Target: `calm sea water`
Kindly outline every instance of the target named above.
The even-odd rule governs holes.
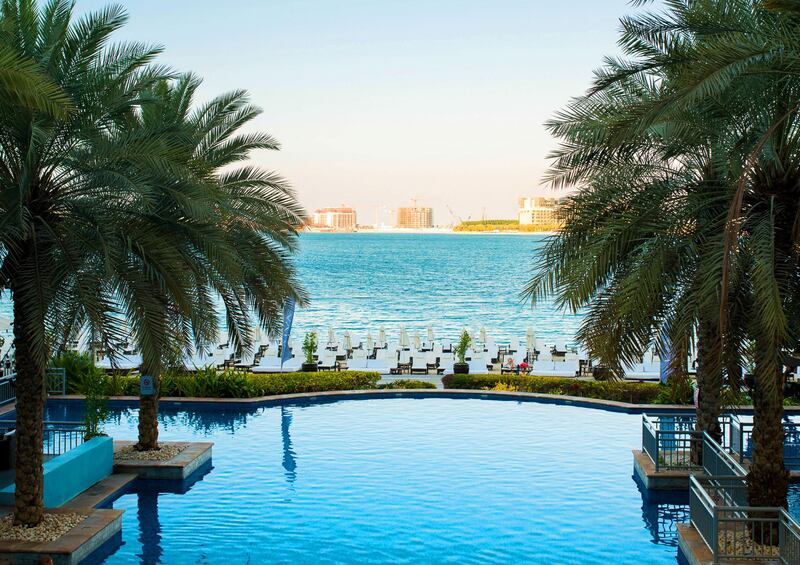
[[[380,327],[385,326],[389,340],[396,337],[404,325],[411,336],[417,330],[424,339],[429,324],[437,336],[455,338],[465,326],[475,333],[484,325],[488,334],[500,341],[515,337],[524,338],[527,327],[533,326],[538,338],[572,340],[580,321],[580,316],[557,310],[551,301],[533,307],[521,300],[520,294],[531,274],[531,265],[544,244],[544,235],[465,234],[356,234],[305,233],[301,237],[301,251],[296,259],[300,278],[311,298],[309,306],[296,312],[293,334],[299,337],[307,331],[316,330],[325,334],[331,325],[340,336],[345,330],[362,337],[371,329],[375,338]],[[0,297],[0,314],[10,317],[12,310],[8,296]]]
[[[306,233],[301,236],[301,251],[298,261],[300,276],[311,296],[311,305],[296,314],[294,326],[297,336],[310,329],[327,331],[329,325],[340,333],[346,330],[362,335],[371,329],[374,337],[382,324],[391,338],[405,325],[409,332],[418,331],[423,337],[429,324],[437,336],[456,337],[464,326],[477,333],[482,325],[498,340],[524,336],[528,326],[533,326],[538,337],[571,341],[580,322],[580,316],[557,310],[551,301],[533,307],[521,301],[520,294],[531,274],[531,263],[544,245],[545,235],[466,234],[334,234]]]

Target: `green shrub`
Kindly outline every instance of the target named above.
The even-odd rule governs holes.
[[[447,375],[442,379],[445,389],[491,390],[492,389],[509,390],[600,399],[640,404],[660,403],[660,396],[665,389],[669,391],[670,387],[654,383],[641,383],[597,381],[588,381],[566,378],[508,375]]]
[[[246,398],[284,394],[344,390],[354,390],[375,389],[381,375],[374,372],[346,371],[325,373],[313,372],[306,373],[301,372],[257,374],[239,372],[231,370],[219,371],[210,368],[191,373],[165,372],[160,378],[160,396],[165,397]],[[139,377],[108,375],[106,379],[107,389],[112,396],[137,396],[139,392]]]
[[[81,392],[85,395],[84,406],[85,404],[84,417],[85,430],[84,439],[87,441],[92,438],[103,435],[102,424],[108,416],[108,400],[106,390],[107,388],[104,375],[100,372],[91,372],[86,375],[82,382],[83,389]]]
[[[51,367],[61,368],[65,369],[66,379],[66,389],[68,394],[84,394],[88,386],[92,386],[95,380],[102,377],[103,371],[95,366],[92,356],[88,353],[81,353],[73,351],[65,351],[54,358],[51,362]]]
[[[394,381],[377,385],[377,389],[435,389],[436,385],[432,382],[413,379],[399,379]]]

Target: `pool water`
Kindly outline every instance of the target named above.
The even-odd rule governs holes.
[[[182,486],[142,483],[112,503],[114,508],[124,509],[122,543],[100,562],[111,564],[383,563],[412,563],[676,563],[675,523],[688,515],[686,494],[645,496],[633,481],[631,449],[640,444],[640,416],[562,405],[469,398],[384,398],[240,409],[161,405],[162,440],[214,441],[213,467],[192,484]],[[104,430],[117,439],[136,438],[136,408],[114,409]],[[58,402],[47,407],[50,419],[73,420],[80,417],[79,405]]]

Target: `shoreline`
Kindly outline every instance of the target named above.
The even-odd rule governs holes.
[[[501,235],[530,236],[545,236],[556,235],[558,232],[546,231],[538,232],[514,230],[479,231],[480,230],[471,231],[461,230],[457,231],[450,228],[422,228],[418,229],[412,228],[370,228],[361,230],[347,231],[323,230],[305,229],[299,232],[301,235],[305,233],[324,234],[380,234],[384,235],[391,234],[436,235],[488,235],[492,236]]]

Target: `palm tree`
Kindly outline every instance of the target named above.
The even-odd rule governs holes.
[[[217,342],[219,322],[215,297],[219,297],[224,312],[229,341],[239,349],[251,348],[254,322],[271,331],[279,327],[284,303],[290,299],[302,304],[306,297],[296,278],[290,258],[296,249],[296,227],[302,224],[304,213],[286,182],[276,174],[248,165],[247,159],[257,149],[278,149],[278,143],[267,134],[239,132],[261,112],[249,103],[246,92],[238,91],[222,95],[193,110],[193,102],[200,80],[188,74],[173,82],[163,81],[156,86],[135,123],[122,134],[147,140],[167,137],[183,158],[190,174],[178,179],[173,173],[149,179],[156,191],[152,209],[135,222],[157,237],[165,257],[154,264],[149,258],[136,254],[134,261],[138,274],[124,271],[129,258],[105,272],[125,274],[114,278],[114,292],[120,296],[143,354],[143,372],[153,376],[157,394],[140,398],[139,450],[157,449],[158,428],[157,419],[159,373],[166,367],[180,362],[182,352]],[[124,253],[126,241],[117,242]],[[148,255],[154,255],[154,246],[149,246]]]
[[[578,335],[597,359],[617,370],[640,357],[651,344],[663,349],[665,339],[670,344],[673,373],[678,379],[685,378],[691,335],[697,333],[698,379],[702,392],[698,412],[698,428],[720,439],[721,392],[724,374],[722,348],[717,320],[719,286],[707,283],[719,279],[720,235],[725,219],[725,194],[731,188],[725,172],[714,160],[724,142],[705,124],[687,131],[687,125],[699,122],[696,116],[684,114],[641,131],[630,131],[637,109],[660,96],[667,85],[626,76],[627,67],[613,60],[597,75],[595,85],[588,95],[575,100],[547,126],[564,141],[555,155],[548,179],[557,186],[580,183],[585,187],[564,205],[565,228],[548,243],[538,265],[538,271],[526,289],[526,295],[535,300],[554,293],[562,305],[573,310],[589,309]],[[737,366],[737,358],[728,364]]]
[[[95,271],[81,268],[88,253],[103,254],[105,242],[121,237],[136,227],[128,225],[125,211],[140,205],[147,197],[149,188],[138,173],[145,168],[169,170],[174,151],[168,146],[125,139],[115,135],[120,127],[134,118],[141,94],[166,75],[163,68],[148,66],[160,50],[141,44],[107,45],[110,35],[126,21],[121,7],[110,7],[75,21],[71,1],[51,0],[40,8],[31,0],[4,0],[0,6],[0,44],[20,61],[34,61],[38,72],[66,95],[76,111],[56,115],[29,107],[0,105],[0,288],[12,292],[17,372],[17,476],[14,521],[31,526],[40,521],[42,510],[42,426],[44,398],[44,372],[58,312],[64,308],[62,289],[67,285],[75,289],[73,297],[85,304],[87,314],[97,326],[114,324],[114,305]],[[130,239],[131,247],[146,245],[143,239]]]
[[[718,285],[718,323],[724,364],[730,365],[729,377],[737,375],[736,361],[745,337],[754,344],[756,385],[753,394],[755,412],[754,456],[749,478],[749,502],[755,506],[785,505],[789,475],[783,467],[782,393],[782,360],[785,352],[795,350],[798,339],[798,230],[800,211],[797,206],[800,183],[798,132],[800,45],[797,32],[799,21],[795,2],[770,2],[784,11],[772,12],[749,0],[670,3],[667,12],[623,20],[622,45],[634,60],[609,63],[611,71],[600,76],[598,91],[607,92],[630,80],[650,85],[655,95],[630,102],[615,97],[629,112],[612,132],[582,154],[637,154],[643,137],[680,133],[675,139],[697,138],[697,133],[712,132],[707,144],[688,144],[685,151],[658,153],[647,161],[686,169],[685,157],[707,154],[714,173],[708,179],[730,187],[718,192],[726,210],[722,239],[715,242],[710,231],[706,274],[714,275],[686,294],[689,305],[712,304],[710,288]],[[701,202],[692,229],[700,228],[701,218],[719,218],[719,199],[708,203]],[[594,162],[584,165],[578,152],[571,177],[580,179]],[[601,298],[620,287],[620,281],[609,277]],[[580,145],[590,139],[586,135],[570,142]],[[715,335],[713,331],[700,331],[701,337]],[[704,200],[705,190],[697,194]]]

